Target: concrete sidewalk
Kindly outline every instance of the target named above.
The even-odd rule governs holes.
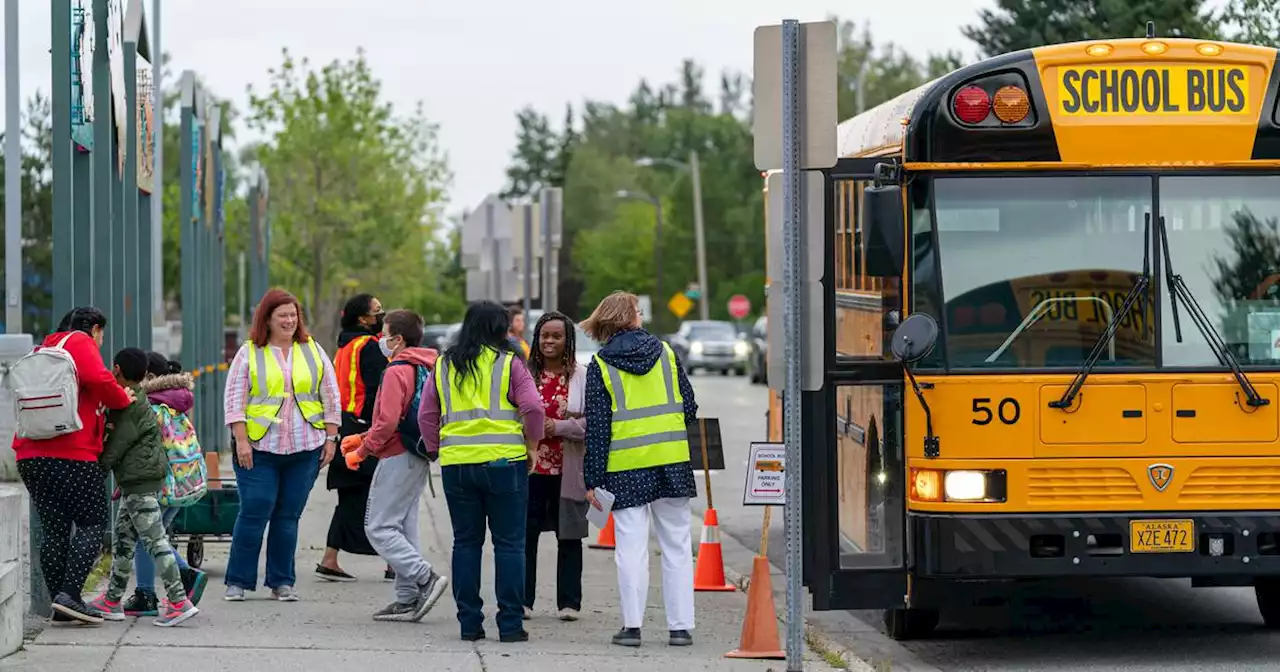
[[[644,632],[647,643],[637,650],[613,646],[609,641],[620,625],[613,552],[587,548],[585,552],[583,619],[569,624],[554,617],[555,542],[549,532],[540,543],[538,601],[533,619],[524,624],[531,638],[527,643],[503,644],[496,641],[491,556],[486,548],[483,595],[486,605],[486,629],[495,639],[470,644],[459,640],[455,607],[448,592],[420,624],[373,622],[370,614],[392,599],[391,585],[381,579],[384,564],[377,558],[343,555],[341,563],[361,580],[346,584],[327,583],[314,578],[312,571],[323,550],[329,518],[337,497],[324,489],[322,473],[302,519],[297,566],[301,603],[280,603],[267,599],[269,592],[260,589],[244,603],[225,603],[221,598],[228,545],[207,543],[204,569],[212,576],[199,616],[176,628],[157,628],[147,618],[93,626],[50,625],[23,651],[0,661],[0,671],[69,672],[181,669],[185,672],[219,671],[324,672],[375,669],[379,672],[487,671],[657,670],[661,669],[758,671],[786,669],[784,661],[742,661],[725,659],[722,654],[737,647],[747,598],[743,593],[698,593],[694,647],[668,648],[662,607],[660,559],[656,547],[651,555],[651,590]],[[439,499],[424,493],[421,530],[424,555],[447,575],[452,536],[437,468],[433,476]],[[835,670],[818,656],[806,652],[805,670]],[[700,526],[694,523],[695,549]]]

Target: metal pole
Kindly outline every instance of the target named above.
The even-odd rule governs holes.
[[[71,31],[73,20],[70,0],[56,0],[51,3],[52,141],[51,145],[53,237],[52,319],[55,323],[73,307],[74,248],[73,243],[73,206],[71,116],[72,101],[71,78]],[[7,127],[13,132],[7,137],[9,144],[20,140],[20,114],[11,111]],[[17,39],[18,21],[6,19],[6,31],[13,30],[12,40],[6,37],[6,52],[18,49]],[[16,88],[18,63],[14,55],[12,63],[6,58],[7,71],[6,82],[11,75]],[[21,173],[19,169],[7,173],[10,180],[16,172],[19,180]],[[20,94],[16,89],[10,94],[16,99]],[[12,192],[17,198],[20,193],[20,186]],[[7,156],[21,156],[20,149]]]
[[[108,46],[107,0],[92,0],[95,31],[92,63],[93,75],[92,85],[95,104],[95,113],[93,121],[92,182],[93,215],[92,220],[92,304],[106,312],[110,312],[113,299],[112,274],[115,263],[111,250],[113,235],[111,224],[113,201],[120,201],[111,188],[114,158],[111,142],[114,133],[111,96],[111,79]],[[108,330],[102,348],[102,353],[107,362],[114,353],[113,331]]]
[[[655,232],[654,254],[655,260],[655,293],[657,301],[662,301],[664,297],[662,287],[663,281],[662,258],[662,225],[663,223],[661,202],[659,198],[653,196],[652,201],[655,208],[655,215],[656,219]],[[654,327],[657,328],[657,316],[654,317]]]
[[[137,43],[127,41],[122,44],[125,78],[125,147],[123,171],[121,178],[123,190],[123,226],[121,244],[116,250],[123,254],[134,254],[137,263],[120,264],[123,277],[123,312],[119,314],[122,324],[123,343],[128,346],[137,346],[141,344],[141,326],[150,322],[149,316],[142,314],[139,309],[139,265],[151,263],[140,248],[139,192],[137,183],[139,142],[137,116],[138,99],[137,74]]]
[[[238,310],[240,327],[239,332],[242,341],[247,334],[247,308],[246,273],[246,254],[242,250],[238,255],[238,301],[237,306]]]
[[[784,228],[784,350],[786,383],[783,391],[786,499],[785,508],[786,556],[787,672],[800,672],[803,668],[802,548],[801,412],[800,308],[801,296],[800,250],[801,240],[801,181],[800,160],[801,118],[800,26],[796,20],[785,20],[782,25],[782,116]]]
[[[18,0],[5,0],[5,98],[6,121],[5,156],[5,260],[5,311],[6,333],[14,334],[23,332],[22,314],[21,193],[21,133],[18,4]]]
[[[554,292],[552,266],[552,221],[553,205],[551,201],[551,193],[549,189],[543,189],[540,193],[539,199],[541,230],[541,241],[543,248],[542,273],[542,306],[545,311],[555,310],[553,298]]]
[[[528,343],[533,341],[532,329],[533,325],[529,317],[532,306],[531,298],[533,285],[532,279],[533,259],[533,204],[526,204],[522,206],[523,216],[523,254],[524,258],[523,299],[523,309],[526,325],[525,332],[525,339]]]
[[[151,280],[152,312],[151,321],[154,326],[164,325],[166,314],[164,296],[163,259],[163,202],[164,186],[163,181],[164,169],[163,144],[164,114],[162,77],[163,73],[163,52],[161,44],[161,0],[153,0],[152,19],[152,40],[151,44],[154,117],[155,121],[152,131],[154,139],[153,164],[153,195],[151,199]]]
[[[705,249],[705,236],[701,182],[699,158],[696,150],[690,152],[690,167],[692,179],[695,210],[695,230],[698,280],[701,293],[699,302],[700,318],[705,321],[709,319],[709,309],[710,293],[707,281]]]

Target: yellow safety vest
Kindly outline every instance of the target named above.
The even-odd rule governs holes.
[[[504,458],[512,462],[525,460],[527,455],[522,423],[515,406],[508,400],[513,354],[484,348],[475,362],[475,377],[462,384],[444,356],[438,359],[433,378],[441,405],[440,456],[439,461],[442,466],[485,463]]]
[[[607,468],[608,472],[621,472],[691,461],[682,397],[674,375],[676,364],[674,351],[664,342],[660,369],[656,366],[645,374],[639,375],[622,371],[606,363],[599,355],[594,356],[603,374],[603,382],[612,400],[611,440]]]
[[[262,439],[271,425],[281,421],[278,416],[286,398],[284,376],[276,357],[268,354],[269,347],[259,347],[250,340],[248,344],[250,387],[246,409],[247,431],[250,441],[258,441]],[[294,342],[291,356],[293,396],[304,418],[315,428],[324,428],[324,409],[320,392],[323,370],[320,366],[321,353],[314,340],[304,343]],[[263,383],[263,372],[265,372],[265,391]]]

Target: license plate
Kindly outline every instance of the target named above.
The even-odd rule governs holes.
[[[1195,551],[1195,533],[1194,520],[1130,520],[1130,549],[1132,553],[1189,553]]]

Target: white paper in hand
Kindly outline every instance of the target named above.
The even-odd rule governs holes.
[[[615,496],[602,488],[595,488],[594,495],[601,508],[599,509],[592,505],[588,504],[587,518],[589,522],[597,528],[602,529],[606,527],[611,509],[615,500]]]

